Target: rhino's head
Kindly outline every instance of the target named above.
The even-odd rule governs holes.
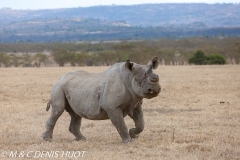
[[[135,63],[131,63],[129,59],[125,64],[125,67],[132,72],[131,76],[132,75],[131,81],[131,85],[135,93],[140,97],[149,99],[155,97],[160,93],[161,89],[159,82],[159,77],[154,72],[153,74],[153,69],[156,69],[158,66],[159,61],[157,57],[156,57],[147,65],[140,65]]]

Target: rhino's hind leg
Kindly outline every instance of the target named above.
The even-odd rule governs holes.
[[[69,131],[75,136],[77,141],[82,140],[86,140],[86,138],[81,134],[80,130],[82,117],[78,116],[72,109],[69,105],[66,108],[66,110],[69,114],[71,116],[71,120],[69,128]]]
[[[135,128],[133,128],[129,130],[129,135],[130,133],[131,138],[138,138],[140,133],[143,131],[144,127],[144,119],[143,114],[142,107],[141,105],[137,107],[128,115],[133,119],[133,120],[135,124]]]
[[[43,139],[47,141],[51,141],[53,133],[54,125],[55,127],[56,122],[60,116],[61,116],[63,112],[65,107],[65,103],[64,100],[60,100],[53,102],[52,105],[51,115],[49,119],[47,120],[46,125],[46,132],[42,134]]]

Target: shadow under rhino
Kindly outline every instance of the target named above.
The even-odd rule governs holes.
[[[169,113],[175,113],[190,112],[198,112],[203,110],[201,109],[168,109],[157,108],[153,109],[143,109],[144,112],[155,112],[164,114]]]

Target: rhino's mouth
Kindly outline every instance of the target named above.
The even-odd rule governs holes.
[[[145,94],[144,93],[145,97],[144,98],[150,99],[158,96],[158,94],[153,95]]]
[[[152,98],[158,96],[158,94],[159,94],[161,89],[159,88],[157,91],[152,89],[149,89],[145,92],[144,93],[145,97],[148,98]]]

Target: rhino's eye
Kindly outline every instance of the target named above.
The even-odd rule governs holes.
[[[148,73],[145,73],[143,77],[142,76],[142,80],[146,79],[149,75]]]
[[[140,80],[135,77],[135,80],[140,87],[141,85],[141,80]]]

